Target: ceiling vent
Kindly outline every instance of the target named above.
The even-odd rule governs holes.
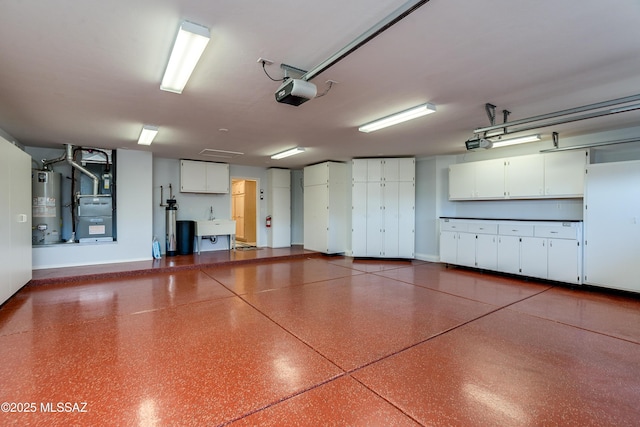
[[[224,158],[228,159],[230,158],[234,158],[245,154],[240,152],[212,149],[203,149],[199,154],[199,155],[211,157]]]

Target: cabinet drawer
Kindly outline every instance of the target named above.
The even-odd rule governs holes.
[[[468,229],[469,224],[468,223],[458,222],[451,222],[444,220],[446,221],[442,221],[441,226],[441,231],[461,231],[466,232]]]
[[[472,223],[468,225],[468,231],[472,233],[485,234],[497,234],[498,227],[497,224],[485,223]]]
[[[569,225],[562,226],[535,226],[535,236],[538,237],[554,238],[567,239],[576,239],[577,237],[576,227]]]
[[[534,235],[534,229],[533,225],[517,224],[499,224],[499,230],[498,234],[503,235],[520,236],[525,237],[529,237]]]

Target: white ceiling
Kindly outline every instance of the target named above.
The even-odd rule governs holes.
[[[152,150],[159,157],[201,159],[257,166],[299,167],[325,160],[345,160],[361,156],[432,155],[461,153],[475,128],[489,125],[483,104],[490,102],[498,107],[498,122],[502,122],[501,109],[511,110],[510,121],[640,93],[640,2],[636,0],[528,1],[496,0],[479,1],[433,0],[312,80],[322,93],[327,80],[339,81],[328,94],[297,107],[275,102],[274,94],[279,84],[268,79],[257,60],[260,56],[275,62],[266,69],[271,75],[282,78],[281,62],[306,70],[316,66],[405,2],[401,1],[339,0],[310,1],[92,0],[2,0],[0,14],[0,127],[25,145],[51,147],[66,143],[100,148]],[[160,81],[179,23],[185,19],[209,27],[213,38],[182,95],[159,90]],[[357,132],[358,125],[425,102],[437,104],[438,113],[370,134]],[[563,137],[637,124],[640,114],[631,112],[544,129],[547,139],[553,129]],[[151,147],[140,147],[136,143],[142,124],[160,125],[160,133]],[[204,148],[245,152],[231,160],[198,155]],[[306,153],[276,162],[269,155],[296,146],[306,147]]]

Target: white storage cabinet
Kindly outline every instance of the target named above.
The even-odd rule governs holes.
[[[637,270],[640,259],[640,161],[624,161],[589,165],[586,177],[586,188],[584,209],[585,227],[585,282],[594,285],[640,293],[640,281]]]
[[[224,194],[229,193],[230,187],[229,164],[221,163],[186,160],[180,160],[180,191],[190,193],[205,193]]]
[[[359,257],[413,258],[415,246],[415,158],[377,158],[375,159],[353,159],[352,167],[352,256]]]
[[[3,200],[0,204],[0,233],[7,238],[0,247],[0,256],[3,260],[2,277],[0,281],[0,305],[8,299],[32,278],[32,249],[31,226],[32,215],[31,208],[31,157],[14,145],[0,137],[0,192],[3,196]]]
[[[440,248],[440,258],[441,262],[539,278],[577,284],[582,284],[582,263],[583,251],[581,222],[506,221],[502,220],[464,220],[447,218],[441,220]]]
[[[345,253],[347,241],[346,237],[348,216],[347,205],[347,194],[346,165],[338,162],[325,162],[304,168],[304,248],[310,250],[331,254]]]
[[[267,170],[268,190],[268,213],[271,217],[271,226],[267,230],[267,234],[268,246],[272,248],[291,247],[291,171],[286,169],[271,168]]]

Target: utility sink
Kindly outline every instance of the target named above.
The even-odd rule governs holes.
[[[224,235],[228,236],[229,242],[229,249],[235,249],[236,221],[224,219],[213,219],[215,220],[195,221],[196,250],[199,255],[200,253],[200,241],[202,237],[215,236],[220,236]]]

